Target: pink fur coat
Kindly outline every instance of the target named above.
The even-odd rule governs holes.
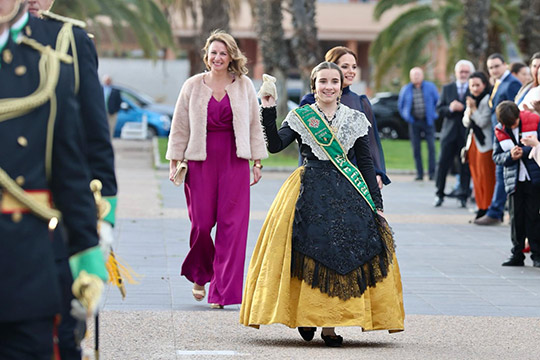
[[[183,85],[177,101],[172,121],[166,158],[170,160],[190,160],[201,161],[206,160],[207,107],[212,95],[212,91],[203,81],[204,74],[198,74],[188,79]],[[266,146],[259,115],[259,108],[255,90],[253,84],[247,76],[241,76],[225,88],[230,100],[233,116],[233,125],[237,154],[239,158],[255,160],[267,158]]]

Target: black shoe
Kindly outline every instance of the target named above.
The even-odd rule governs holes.
[[[533,267],[535,267],[540,268],[540,260],[533,260]]]
[[[446,194],[447,197],[452,198],[457,198],[460,194],[460,190],[458,189],[453,189],[450,193]]]
[[[300,334],[305,341],[310,341],[314,338],[315,330],[316,332],[316,327],[298,327],[298,330]]]
[[[423,177],[419,176],[418,175],[415,179],[415,181],[423,181]]]
[[[511,257],[507,259],[503,264],[502,262],[502,266],[524,266],[524,259],[516,257],[517,256],[511,256]]]
[[[467,200],[465,199],[459,199],[460,207],[462,208],[466,208],[467,206]]]
[[[321,332],[321,337],[324,341],[326,346],[331,347],[341,347],[343,342],[343,340],[342,336],[338,335],[323,335]]]
[[[439,196],[436,196],[436,197],[433,204],[434,207],[440,207],[442,204],[444,200],[444,198]]]
[[[478,209],[477,213],[476,211],[476,215],[475,219],[477,219],[484,216],[487,213],[487,209]]]

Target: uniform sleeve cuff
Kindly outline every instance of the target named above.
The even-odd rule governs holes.
[[[94,274],[104,281],[108,281],[108,274],[106,269],[104,260],[103,255],[99,246],[96,246],[75,254],[69,258],[69,263],[72,274],[75,280],[83,270],[90,274]]]
[[[106,201],[110,204],[110,209],[108,213],[104,216],[103,220],[109,222],[113,227],[115,224],[115,218],[117,203],[117,197],[115,196],[112,196],[108,197],[103,197],[102,199]]]

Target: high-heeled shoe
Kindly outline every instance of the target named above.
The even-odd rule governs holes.
[[[192,289],[192,294],[195,300],[200,302],[201,301],[205,298],[206,294],[206,292],[204,288],[201,290]]]
[[[311,341],[314,337],[314,335],[316,331],[316,327],[298,327],[298,330],[300,334],[305,341]]]
[[[224,307],[223,305],[215,303],[211,303],[210,306],[211,309],[223,309]]]
[[[343,342],[343,337],[339,335],[325,335],[322,333],[321,332],[321,337],[324,341],[326,346],[331,347],[341,347]]]

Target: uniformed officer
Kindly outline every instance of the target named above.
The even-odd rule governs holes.
[[[83,150],[91,170],[91,178],[100,180],[102,187],[101,191],[102,199],[108,202],[108,212],[102,215],[104,219],[100,226],[100,232],[101,242],[110,244],[112,240],[112,227],[115,221],[116,198],[117,188],[114,166],[114,155],[109,133],[108,120],[102,89],[97,72],[98,62],[96,50],[93,41],[83,29],[86,25],[81,21],[59,16],[48,11],[53,4],[55,0],[29,0],[29,13],[35,16],[21,18],[16,26],[11,26],[22,33],[44,44],[56,47],[58,34],[64,29],[67,23],[73,31],[67,35],[70,39],[69,48],[61,51],[66,51],[74,56],[75,89],[85,132],[82,144]],[[66,252],[62,248],[62,241],[56,241],[55,250],[64,293],[64,303],[62,311],[62,319],[58,331],[60,353],[63,360],[81,359],[79,344],[76,340],[77,322],[70,314],[71,294],[71,282],[66,262]],[[40,21],[35,17],[40,17],[47,21]]]
[[[22,35],[10,31],[9,26],[26,14],[27,4],[22,0],[0,0],[0,104],[0,282],[2,289],[0,300],[0,359],[50,359],[53,352],[53,321],[60,308],[60,289],[51,241],[52,232],[61,216],[65,228],[71,269],[77,285],[85,278],[85,269],[90,275],[85,294],[81,299],[86,306],[92,308],[101,291],[98,287],[107,276],[96,232],[96,210],[93,197],[88,186],[90,173],[81,145],[84,133],[74,92],[73,68],[64,63],[72,62],[72,58],[46,48]]]

